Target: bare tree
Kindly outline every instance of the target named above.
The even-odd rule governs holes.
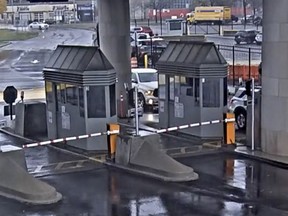
[[[253,9],[254,15],[256,14],[256,11],[263,8],[263,0],[247,0],[247,4],[250,4]]]
[[[233,0],[194,0],[194,6],[230,6],[230,8],[233,4]]]
[[[133,17],[133,19],[136,19],[137,16],[135,15],[140,12],[141,12],[141,18],[146,18],[146,9],[148,8],[149,4],[149,0],[130,0],[130,7],[131,17]]]
[[[6,11],[7,1],[5,0],[0,0],[0,14],[2,14]]]

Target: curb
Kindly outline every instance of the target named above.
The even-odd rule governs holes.
[[[2,48],[11,44],[12,44],[12,42],[8,42],[6,43],[5,43],[1,45],[0,44],[0,48]]]
[[[240,156],[245,157],[245,158],[259,161],[275,166],[282,168],[288,168],[288,164],[284,162],[274,160],[259,156],[255,155],[251,155],[247,153],[236,151],[235,150],[223,149],[223,152],[229,153]]]

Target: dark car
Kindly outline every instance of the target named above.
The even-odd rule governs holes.
[[[259,33],[257,30],[242,30],[238,31],[235,35],[235,41],[238,45],[239,44],[242,42],[244,42],[248,44],[252,44],[255,40],[256,35]]]
[[[147,53],[148,61],[148,65],[150,66],[154,66],[159,59],[166,48],[168,46],[162,45],[145,45],[140,48],[140,54],[138,60],[140,65],[144,65],[144,57]]]

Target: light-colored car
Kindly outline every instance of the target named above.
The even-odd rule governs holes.
[[[77,18],[73,18],[69,19],[68,23],[70,24],[75,23],[80,23],[80,20]]]
[[[245,87],[240,87],[236,92],[234,96],[230,99],[228,108],[230,112],[233,112],[235,116],[235,120],[237,125],[237,128],[240,130],[244,130],[246,129],[247,117],[247,96]],[[261,89],[262,88],[259,87],[255,88],[255,92],[259,92]]]
[[[31,23],[27,26],[31,29],[33,29],[46,30],[50,27],[49,26],[47,23],[37,22],[33,22]]]
[[[151,106],[152,107],[156,109],[158,108],[158,98],[154,96],[154,91],[158,89],[158,76],[157,71],[156,69],[148,68],[133,68],[131,77],[132,81],[132,87],[138,86],[139,98],[139,104],[143,107]]]
[[[255,38],[256,44],[258,45],[262,44],[262,33],[258,33]]]

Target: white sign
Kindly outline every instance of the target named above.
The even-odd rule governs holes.
[[[52,112],[50,111],[48,111],[48,122],[52,124],[53,122],[52,116]]]
[[[174,103],[174,114],[176,118],[184,118],[184,107],[183,103]]]
[[[65,113],[65,106],[61,106],[61,112],[64,113]]]
[[[62,120],[62,128],[65,129],[70,130],[70,115],[69,114],[64,112],[64,113],[61,114]]]
[[[164,101],[159,101],[159,110],[160,112],[164,112]]]

